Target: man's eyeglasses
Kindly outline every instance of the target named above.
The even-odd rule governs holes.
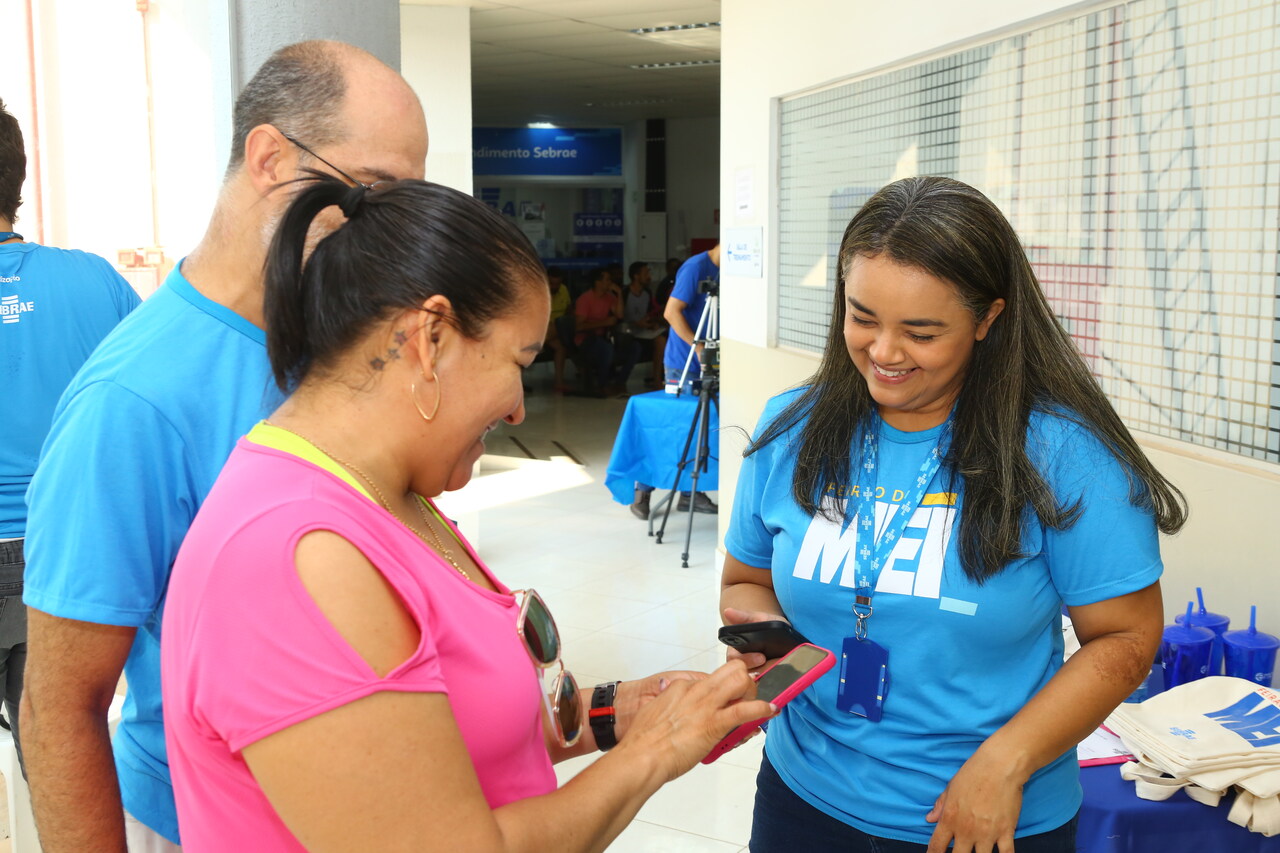
[[[281,135],[288,141],[309,155],[327,166],[354,186],[360,186],[367,190],[373,189],[373,186],[369,184],[351,177],[348,173],[334,165],[288,134],[281,132]]]
[[[562,746],[571,747],[578,741],[582,733],[583,710],[578,685],[573,675],[565,670],[561,657],[561,644],[557,627],[543,600],[533,589],[513,591],[513,595],[524,595],[516,627],[532,660],[541,671],[559,665],[559,670],[549,695],[544,692],[544,701],[557,738]]]

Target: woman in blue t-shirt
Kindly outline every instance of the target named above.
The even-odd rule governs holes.
[[[809,640],[837,652],[842,663],[793,702],[771,723],[758,783],[751,850],[944,851],[990,853],[1057,851],[1074,851],[1075,821],[1081,798],[1074,748],[1140,683],[1156,651],[1162,626],[1158,532],[1175,533],[1186,519],[1183,496],[1149,462],[1104,396],[1068,335],[1059,326],[1010,224],[984,195],[955,180],[924,177],[896,181],[874,195],[850,222],[841,243],[833,317],[821,365],[806,386],[770,400],[743,464],[726,545],[722,603],[728,623],[785,617]],[[1063,666],[1059,612],[1066,603],[1083,647]]]

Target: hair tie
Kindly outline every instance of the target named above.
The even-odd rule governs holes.
[[[349,187],[344,193],[338,203],[338,205],[348,220],[352,219],[362,205],[368,187],[363,184],[358,183]]]

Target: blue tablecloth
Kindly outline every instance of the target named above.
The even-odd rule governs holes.
[[[1120,777],[1119,764],[1081,768],[1081,779],[1084,795],[1079,820],[1077,849],[1083,853],[1280,853],[1280,836],[1268,838],[1226,821],[1231,801],[1226,797],[1216,809],[1197,803],[1180,791],[1167,801],[1146,801],[1136,796],[1134,783],[1125,781]]]
[[[604,482],[618,503],[631,504],[634,497],[634,484],[638,481],[664,490],[673,488],[682,451],[696,412],[698,397],[684,394],[678,396],[658,391],[630,397],[615,441]],[[708,441],[710,453],[707,470],[699,474],[698,491],[718,490],[719,423],[717,406],[713,403],[710,407]],[[686,490],[691,489],[692,461],[696,448],[697,434],[689,448],[689,459],[678,488]]]

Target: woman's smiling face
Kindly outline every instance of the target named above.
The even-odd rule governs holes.
[[[873,257],[855,256],[846,272],[844,337],[851,359],[864,378],[885,422],[903,431],[919,431],[944,423],[961,389],[976,342],[983,340],[1004,306],[1004,300],[996,299],[980,323],[964,305],[955,286],[917,267],[902,265],[883,255]]]

